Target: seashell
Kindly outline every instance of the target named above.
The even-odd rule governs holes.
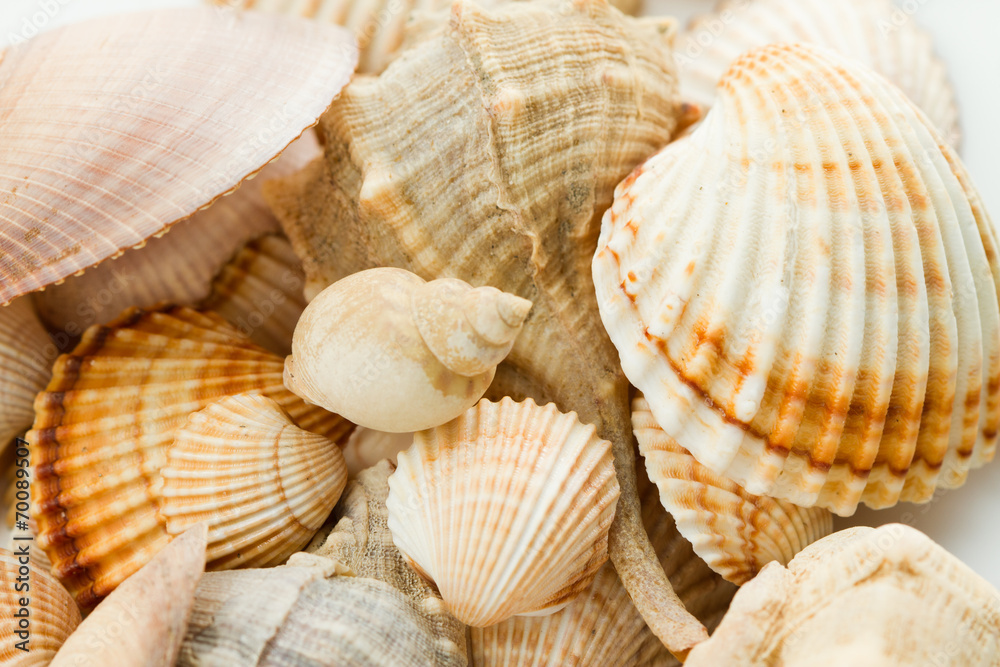
[[[436,584],[447,607],[461,622],[478,627],[492,625],[514,615],[548,613],[558,610],[591,584],[598,569],[607,559],[607,536],[619,493],[609,442],[599,439],[593,425],[582,426],[575,413],[562,414],[551,404],[543,408],[530,399],[518,404],[508,398],[496,404],[485,400],[454,421],[439,428],[415,433],[413,446],[398,456],[398,469],[389,477],[388,524],[394,543],[416,569]]]
[[[0,452],[5,451],[12,440],[29,428],[34,417],[33,405],[35,397],[46,385],[50,376],[50,358],[47,354],[54,349],[48,336],[40,323],[30,300],[21,298],[0,309]]]
[[[175,540],[107,597],[80,625],[78,629],[65,643],[51,663],[51,667],[62,667],[84,664],[102,664],[120,667],[167,665],[175,664],[194,601],[196,587],[205,569],[206,529],[204,525],[193,527]]]
[[[0,136],[0,181],[8,194],[0,204],[0,217],[6,221],[0,233],[0,303],[60,281],[153,236],[237,187],[316,121],[351,76],[357,55],[353,37],[342,29],[310,22],[246,14],[236,18],[207,7],[121,15],[63,27],[7,49],[0,67],[0,105],[7,110]]]
[[[200,304],[201,308],[212,310],[227,319],[240,333],[262,347],[278,354],[287,355],[291,350],[294,328],[307,304],[303,295],[304,278],[301,263],[295,255],[287,239],[279,235],[265,235],[248,243],[223,267],[213,283],[211,295]]]
[[[285,362],[285,386],[311,403],[335,411],[361,426],[391,432],[404,432],[433,427],[457,417],[480,399],[494,377],[495,368],[510,350],[532,303],[490,287],[475,288],[457,279],[444,279],[427,282],[412,273],[392,267],[363,271],[338,281],[312,300],[296,326],[291,355]]]
[[[834,50],[873,69],[897,86],[917,105],[952,146],[958,147],[960,141],[959,112],[955,94],[944,64],[935,54],[931,36],[891,0],[846,0],[838,3],[821,0],[721,0],[713,13],[696,18],[678,40],[676,56],[683,95],[690,101],[706,107],[713,103],[717,84],[738,57],[751,49],[773,43],[810,43]]]
[[[409,448],[413,442],[413,433],[390,433],[358,427],[351,433],[342,451],[350,477],[356,476],[362,471],[375,465],[381,460],[386,459],[394,465],[399,453]]]
[[[345,437],[351,426],[340,417],[307,405],[285,389],[281,382],[282,360],[246,341],[218,316],[182,307],[166,307],[158,311],[129,310],[107,327],[90,327],[73,353],[58,358],[49,388],[37,398],[35,428],[27,434],[33,467],[32,512],[38,524],[38,545],[47,551],[56,574],[83,608],[92,606],[164,547],[171,538],[159,511],[168,449],[189,416],[222,397],[250,392],[273,398],[299,427],[337,440]]]
[[[3,665],[21,667],[48,665],[60,647],[81,622],[81,614],[72,598],[56,579],[34,565],[34,546],[27,542],[18,542],[14,550],[0,549],[0,607],[2,614],[0,621],[0,661]],[[19,620],[14,614],[22,614],[20,600],[28,596],[27,628],[20,627]],[[27,564],[18,561],[24,556],[16,552],[28,549]],[[28,587],[17,590],[18,582]]]
[[[952,488],[963,483],[969,469],[993,458],[1000,421],[1000,343],[995,230],[960,161],[911,102],[876,74],[833,53],[806,45],[776,45],[749,52],[734,65],[720,84],[720,97],[700,127],[647,162],[618,188],[615,204],[606,216],[593,270],[601,313],[627,376],[644,394],[662,430],[713,472],[733,479],[748,492],[851,515],[860,500],[873,507],[928,499],[936,485]],[[805,113],[821,106],[825,114]]]
[[[222,295],[214,295],[214,299],[225,301],[233,298],[232,291],[244,290],[233,271],[259,268],[258,264],[248,259],[240,248],[243,244],[270,232],[278,232],[279,224],[262,199],[261,181],[287,175],[301,169],[321,151],[312,132],[297,139],[273,162],[263,167],[259,175],[248,180],[236,191],[173,226],[162,237],[149,239],[143,246],[125,251],[120,257],[107,261],[32,296],[45,324],[72,337],[78,336],[91,324],[106,324],[128,307],[151,308],[162,302],[193,305],[209,297],[214,288],[230,288]],[[296,295],[294,299],[301,301],[302,279],[294,286],[283,272],[267,280]],[[265,250],[290,267],[299,265],[297,259],[289,259],[286,252],[276,255],[275,242],[269,242]],[[222,285],[213,285],[213,280],[235,253],[237,265],[222,277]],[[246,318],[253,309],[242,312],[229,308]],[[272,327],[277,315],[266,323]],[[295,326],[293,318],[285,327]],[[272,350],[286,355],[286,350]]]
[[[307,298],[346,275],[377,266],[399,266],[427,279],[455,277],[475,285],[491,285],[534,302],[510,355],[499,367],[488,397],[529,397],[575,411],[613,445],[622,494],[609,540],[609,553],[636,604],[658,636],[680,653],[708,635],[674,595],[641,526],[634,488],[628,385],[598,316],[590,265],[598,234],[597,218],[612,201],[614,186],[642,161],[669,141],[681,112],[672,57],[672,21],[631,20],[597,0],[557,4],[544,1],[510,4],[490,13],[467,1],[454,5],[448,26],[422,39],[378,77],[357,77],[324,117],[325,158],[295,176],[265,185],[265,193],[305,267]],[[399,102],[386,109],[386,95]]]
[[[677,523],[678,530],[689,541],[700,558],[728,581],[741,585],[753,578],[767,562],[776,561],[784,565],[806,546],[834,532],[831,512],[821,508],[802,508],[790,503],[748,493],[733,481],[715,474],[699,463],[657,425],[645,399],[640,393],[633,401],[633,429],[649,475],[659,489],[659,500]]]
[[[236,567],[266,567],[280,564],[305,545],[322,526],[341,494],[347,481],[346,464],[336,442],[297,427],[274,400],[260,395],[245,394],[221,399],[191,416],[169,447],[167,465],[161,472],[163,479],[161,513],[168,533],[175,536],[203,521],[209,526],[207,557],[210,569],[230,569]]]
[[[776,563],[767,565],[758,577],[737,592],[731,608],[710,640],[694,648],[685,666],[692,667],[738,664],[752,667],[775,664],[790,667],[849,665],[996,665],[1000,649],[1000,592],[919,531],[898,523],[877,528],[856,528],[838,532],[810,546],[791,561],[786,569]]]

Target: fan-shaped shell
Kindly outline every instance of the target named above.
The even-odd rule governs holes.
[[[398,455],[398,468],[389,479],[389,527],[395,544],[417,569],[437,584],[446,605],[459,620],[481,628],[517,614],[550,612],[564,605],[591,584],[598,568],[607,560],[607,535],[619,493],[609,443],[597,437],[594,427],[581,425],[575,413],[561,414],[553,404],[541,408],[529,399],[519,404],[508,398],[496,404],[484,400],[454,421],[436,429],[414,433],[414,447]]]
[[[0,309],[0,451],[4,451],[11,440],[29,428],[34,417],[33,405],[35,397],[45,386],[50,376],[50,361],[56,357],[56,350],[42,326],[29,299],[21,298]]]
[[[263,567],[280,564],[306,544],[320,528],[341,495],[347,480],[346,464],[336,442],[297,427],[274,400],[260,395],[245,394],[222,399],[191,415],[170,446],[166,466],[162,471],[163,482],[161,512],[168,534],[177,535],[203,520],[209,525],[207,560],[210,569],[230,569],[234,567]]]
[[[809,544],[832,533],[833,525],[831,513],[821,508],[802,508],[787,502],[750,494],[733,481],[715,474],[699,463],[657,425],[644,397],[640,393],[633,401],[633,428],[649,476],[659,489],[659,500],[674,519],[681,534],[692,543],[696,553],[714,570],[733,583],[743,584],[753,578],[766,563],[773,561],[785,564]]]
[[[0,68],[0,104],[5,110],[0,136],[0,184],[7,195],[0,204],[0,216],[5,222],[0,238],[0,304],[63,279],[141,242],[235,188],[243,179],[259,170],[319,117],[349,78],[358,57],[353,37],[341,29],[312,22],[255,15],[226,15],[213,8],[190,8],[107,17],[54,30],[6,50]]]
[[[218,316],[181,307],[168,307],[158,311],[129,310],[109,326],[90,328],[72,354],[57,359],[51,383],[35,402],[36,421],[28,435],[33,469],[32,512],[38,524],[38,543],[51,557],[53,570],[83,607],[92,606],[158,552],[171,538],[158,512],[168,448],[190,414],[225,396],[253,392],[275,399],[299,427],[337,439],[345,436],[351,425],[339,417],[305,404],[282,386],[282,359],[246,341]]]
[[[997,665],[1000,654],[1000,592],[962,563],[917,530],[897,523],[875,528],[856,528],[836,533],[806,548],[785,568],[773,562],[736,594],[729,612],[710,639],[692,650],[685,667],[713,667],[727,665],[804,667],[846,665]]]
[[[832,49],[873,69],[900,88],[925,114],[951,144],[957,148],[960,138],[958,107],[945,65],[935,54],[931,38],[909,14],[889,0],[841,0],[835,3],[824,0],[721,0],[713,13],[696,18],[680,36],[676,55],[684,99],[708,106],[713,102],[717,84],[734,61],[746,51],[772,43],[810,43]]]
[[[662,430],[714,472],[729,477],[750,492],[850,515],[860,499],[874,507],[928,499],[936,485],[959,486],[970,468],[993,458],[1000,419],[1000,314],[997,303],[998,250],[994,228],[957,157],[911,102],[870,69],[809,45],[776,45],[749,52],[733,65],[720,85],[720,97],[701,126],[648,161],[619,187],[613,208],[606,215],[593,267],[602,318],[619,351],[624,372],[644,394]]]
[[[43,570],[37,569],[33,562],[33,553],[37,548],[31,541],[16,542],[14,552],[0,548],[0,645],[0,662],[5,665],[20,667],[48,665],[67,638],[81,622],[81,614],[72,598],[58,581]],[[16,614],[28,614],[23,628]],[[24,597],[30,600],[23,613],[20,602]]]

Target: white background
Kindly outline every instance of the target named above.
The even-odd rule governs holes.
[[[938,52],[948,65],[961,107],[963,137],[962,156],[996,221],[1000,223],[1000,33],[1000,0],[905,0],[904,6],[917,9],[913,17],[933,34]],[[901,520],[925,532],[1000,588],[1000,460],[992,465],[972,473],[966,485],[960,489],[938,495],[929,505],[905,505],[878,512],[862,509],[851,520],[838,520],[838,528],[859,523],[872,525]],[[0,0],[0,43],[9,43],[13,37],[31,36],[35,28],[47,29],[59,25],[106,14],[164,7],[198,5],[196,0]],[[694,13],[711,9],[715,0],[646,0],[647,14],[673,14],[684,21]]]

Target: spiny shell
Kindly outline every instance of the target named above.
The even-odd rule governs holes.
[[[353,37],[342,29],[317,23],[250,14],[233,16],[206,7],[120,15],[55,29],[6,50],[0,66],[0,106],[7,110],[0,131],[0,185],[7,194],[0,203],[0,304],[58,281],[140,243],[235,188],[244,178],[260,169],[320,116],[349,78],[358,57]]]
[[[507,360],[499,366],[489,397],[529,397],[575,411],[613,445],[622,494],[609,540],[609,553],[631,596],[658,636],[680,653],[708,635],[674,595],[642,528],[636,496],[627,380],[600,321],[590,269],[601,214],[612,201],[614,187],[629,171],[669,140],[681,113],[672,58],[673,22],[629,19],[598,0],[557,3],[543,1],[509,4],[490,13],[467,1],[452,6],[451,20],[426,36],[377,78],[357,77],[324,118],[325,160],[264,190],[305,266],[308,297],[345,275],[376,266],[398,266],[428,279],[453,276],[475,285],[490,285],[533,301],[533,308]]]
[[[707,106],[713,102],[717,84],[734,61],[746,51],[772,43],[811,43],[832,49],[875,70],[897,86],[928,115],[929,119],[952,145],[957,147],[960,139],[958,107],[945,65],[935,54],[931,38],[908,12],[886,0],[720,0],[714,13],[697,18],[679,38],[676,56],[683,94],[687,100]]]
[[[41,324],[29,299],[21,298],[0,309],[0,452],[4,451],[13,439],[29,428],[34,417],[33,405],[35,397],[46,385],[50,376],[50,361],[55,355],[55,349]]]
[[[394,543],[416,568],[436,584],[447,606],[461,622],[482,628],[514,615],[555,611],[591,585],[598,568],[606,561],[607,535],[619,493],[609,443],[597,437],[594,426],[582,426],[575,413],[561,414],[553,404],[541,408],[530,399],[518,404],[508,398],[496,404],[484,400],[457,419],[436,429],[415,433],[412,448],[398,455],[398,468],[389,479],[388,520]]]
[[[681,534],[692,543],[696,553],[714,570],[733,583],[744,584],[755,576],[766,563],[776,561],[784,565],[809,544],[831,533],[834,526],[830,512],[821,508],[802,508],[790,503],[748,493],[733,481],[715,474],[699,463],[657,425],[645,399],[640,393],[633,401],[633,428],[649,476],[659,489],[659,500],[674,519]]]
[[[246,341],[218,316],[181,307],[167,307],[159,311],[131,310],[109,326],[90,328],[72,354],[59,357],[48,390],[37,398],[35,427],[28,435],[33,469],[32,510],[39,527],[39,545],[49,553],[55,573],[83,607],[91,606],[144,564],[171,539],[158,512],[168,448],[190,414],[225,396],[253,391],[274,399],[300,427],[336,439],[345,437],[350,425],[342,418],[305,404],[281,384],[282,360]]]
[[[736,594],[730,610],[710,640],[694,648],[685,667],[715,667],[722,665],[805,667],[844,665],[915,665],[996,666],[1000,661],[1000,592],[916,529],[892,523],[877,529],[856,528],[834,534],[805,549],[785,568],[773,562]]]
[[[936,485],[958,487],[971,467],[993,459],[1000,420],[1000,310],[997,305],[998,253],[995,231],[959,159],[912,103],[875,73],[834,53],[806,45],[775,45],[749,52],[733,65],[720,85],[720,97],[701,126],[647,162],[619,187],[614,207],[607,213],[593,267],[601,313],[628,377],[643,392],[664,432],[711,470],[734,480],[749,492],[850,515],[860,500],[874,507],[928,499]]]
[[[261,395],[244,394],[221,399],[191,416],[169,447],[167,465],[161,472],[164,480],[160,513],[170,535],[177,535],[203,520],[209,525],[208,568],[229,569],[236,567],[265,567],[280,564],[306,544],[323,524],[341,495],[347,480],[346,464],[336,442],[296,427],[277,403]]]
[[[358,426],[351,434],[343,448],[342,452],[350,475],[355,476],[364,470],[373,466],[385,458],[395,465],[398,454],[411,446],[413,441],[413,433],[390,433],[377,431]]]
[[[488,287],[473,288],[460,280],[446,279],[427,282],[410,272],[393,268],[377,268],[350,275],[322,291],[309,304],[295,328],[291,353],[285,364],[285,385],[309,402],[337,412],[359,425],[390,432],[404,432],[435,427],[456,417],[479,401],[493,379],[496,367],[509,352],[532,305],[528,300]]]
[[[33,561],[37,547],[29,541],[15,543],[14,553],[0,547],[0,648],[0,662],[6,666],[27,667],[33,665],[43,666],[48,664],[66,639],[81,622],[81,614],[72,598],[57,580],[44,571],[37,568]],[[21,613],[21,598],[28,598],[26,626],[20,628],[20,619],[14,615]],[[15,553],[25,548],[28,552],[27,556]],[[27,562],[20,562],[18,558],[26,558]],[[28,649],[21,651],[19,644]]]

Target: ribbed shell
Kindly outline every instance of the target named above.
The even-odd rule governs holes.
[[[632,426],[649,476],[659,489],[659,500],[674,519],[681,534],[691,542],[696,553],[711,567],[728,581],[741,585],[753,578],[767,562],[776,561],[784,565],[809,544],[833,532],[831,512],[821,508],[802,508],[787,502],[750,494],[733,481],[715,474],[699,463],[662,430],[656,423],[641,393],[633,400]]]
[[[7,49],[0,65],[0,106],[5,110],[0,135],[0,187],[6,194],[0,204],[0,304],[63,279],[140,243],[230,191],[263,166],[318,119],[349,78],[358,58],[353,36],[341,29],[312,22],[248,14],[235,17],[207,7],[115,15],[50,31]]]
[[[809,45],[776,45],[749,52],[734,65],[720,84],[720,97],[701,126],[641,166],[619,187],[613,208],[606,214],[593,268],[602,318],[619,351],[624,372],[645,395],[661,428],[713,472],[730,477],[750,492],[850,515],[860,500],[874,507],[928,499],[936,486],[959,487],[970,469],[993,459],[1000,422],[1000,311],[997,304],[997,243],[993,226],[955,153],[901,93],[865,67]]]
[[[678,40],[676,56],[681,80],[681,91],[686,100],[708,106],[713,102],[717,84],[734,61],[747,50],[772,43],[809,43],[832,49],[875,70],[900,88],[928,117],[953,147],[958,147],[960,137],[958,105],[944,63],[936,56],[930,36],[907,10],[887,0],[721,0],[713,13],[696,18]]]
[[[296,427],[277,403],[262,395],[244,394],[221,399],[191,416],[169,447],[167,465],[162,471],[163,482],[161,512],[168,534],[177,535],[203,520],[209,524],[207,560],[209,569],[229,569],[237,567],[265,567],[279,564],[308,543],[333,509],[347,482],[347,468],[337,442]]]
[[[471,626],[489,626],[513,615],[554,611],[588,588],[607,557],[607,536],[619,493],[609,442],[597,438],[594,427],[581,425],[575,413],[561,414],[552,403],[542,408],[529,399],[519,404],[508,398],[496,404],[484,400],[457,419],[435,429],[415,433],[413,447],[399,454],[397,470],[389,477],[388,524],[395,544],[417,569],[436,584],[446,605],[459,620]]]
[[[736,594],[730,610],[711,638],[692,651],[684,667],[716,667],[723,665],[813,667],[904,665],[952,665],[956,667],[994,667],[1000,663],[1000,592],[949,553],[915,529],[896,523],[877,528],[856,528],[836,533],[803,550],[786,569],[773,562]]]
[[[28,564],[19,563],[17,556],[9,550],[0,548],[0,633],[0,664],[13,667],[47,666],[65,640],[81,622],[81,614],[72,598],[58,581],[43,570],[37,568],[33,562],[36,546],[32,541],[14,542],[16,551],[19,544],[28,547]],[[28,598],[29,628],[20,628],[14,614],[20,612],[20,600],[23,596]],[[25,644],[30,650],[26,652],[17,648],[16,644],[25,640],[14,633],[27,630],[29,639]],[[18,572],[22,565],[26,568],[27,577]],[[26,586],[20,591],[16,589],[20,585]]]
[[[14,437],[21,435],[29,427],[34,418],[33,402],[37,393],[43,390],[49,379],[51,361],[56,357],[56,350],[42,326],[29,299],[21,298],[0,309],[0,451],[4,450]]]
[[[244,340],[217,315],[179,307],[167,307],[158,311],[129,310],[109,326],[90,328],[72,354],[59,357],[48,390],[37,397],[35,428],[26,436],[31,446],[33,512],[39,528],[38,544],[51,556],[53,570],[83,607],[90,607],[151,558],[171,539],[158,512],[168,448],[190,414],[225,396],[254,391],[275,400],[300,427],[336,439],[345,438],[350,425],[340,417],[307,405],[285,389],[282,383],[283,360]]]

